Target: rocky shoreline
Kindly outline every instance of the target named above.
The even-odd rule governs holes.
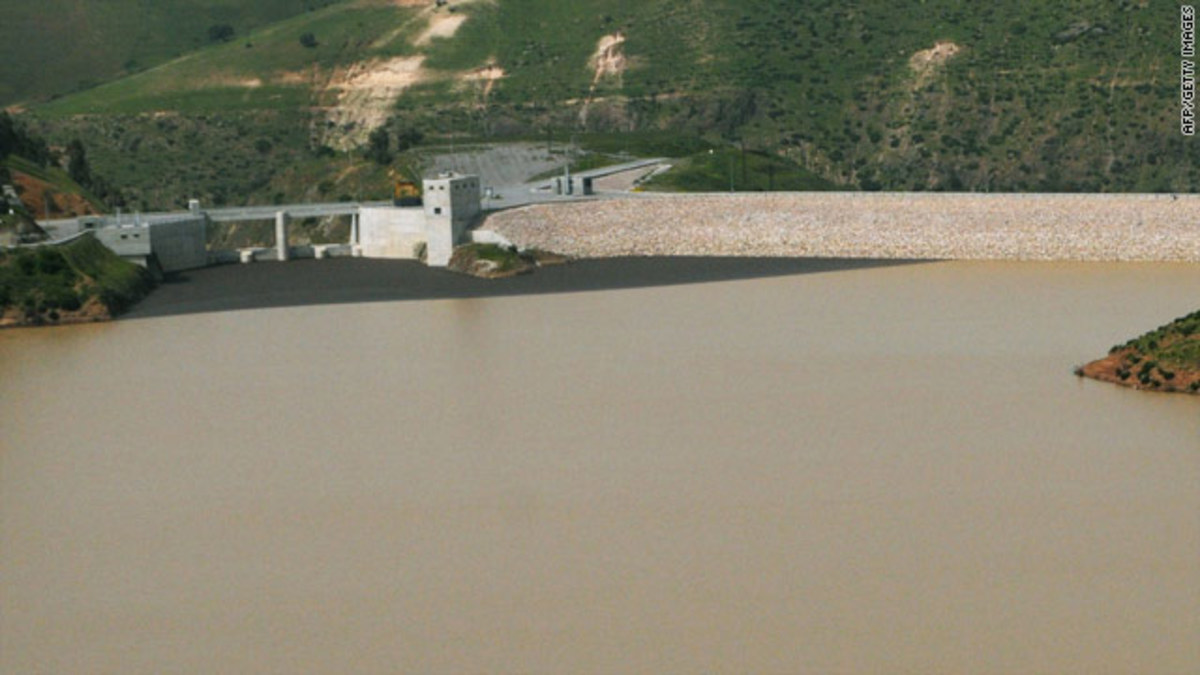
[[[520,246],[552,250],[574,257],[673,256],[832,257],[841,258],[1063,261],[1153,261],[1200,262],[1200,195],[1132,194],[860,193],[740,193],[691,195],[649,195],[562,204],[532,205],[490,215],[485,226]]]
[[[1106,357],[1091,362],[1077,369],[1077,375],[1142,390],[1200,394],[1200,310],[1120,345],[1114,346]]]
[[[1125,349],[1090,363],[1080,368],[1076,373],[1080,376],[1139,390],[1200,395],[1200,369],[1181,369],[1170,366],[1161,366],[1153,362],[1140,359],[1134,351]],[[1143,371],[1139,364],[1150,366]]]

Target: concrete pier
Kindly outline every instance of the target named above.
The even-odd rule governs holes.
[[[275,214],[276,231],[275,234],[276,238],[277,260],[283,262],[289,260],[288,251],[288,214],[284,211],[280,211]]]

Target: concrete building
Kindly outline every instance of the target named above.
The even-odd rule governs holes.
[[[124,259],[160,272],[172,272],[205,267],[208,263],[206,240],[207,220],[202,216],[184,216],[170,220],[104,227],[99,225],[99,220],[81,220],[82,228],[93,230],[97,239]]]
[[[480,182],[478,176],[447,173],[424,181],[422,193],[423,205],[419,207],[364,207],[360,212],[358,244],[364,257],[416,259],[425,254],[427,264],[431,266],[446,266],[449,262],[454,246],[462,240],[464,234],[480,216],[482,202]]]
[[[188,212],[134,217],[132,224],[119,217],[89,216],[78,218],[79,229],[93,231],[99,241],[124,258],[158,272],[171,272],[203,267],[210,263],[268,260],[286,261],[294,257],[325,258],[352,254],[370,258],[417,259],[424,257],[429,266],[447,266],[456,245],[482,214],[481,182],[477,176],[446,173],[423,181],[422,206],[352,206],[349,212],[344,204],[331,211],[328,205],[293,205],[289,207],[244,207],[215,214],[203,211],[197,201],[190,200]],[[229,251],[207,251],[207,223],[273,218],[275,226],[275,246]],[[350,244],[294,246],[288,244],[289,221],[297,212],[301,215],[352,215]]]
[[[422,207],[363,207],[359,215],[358,242],[363,258],[419,259],[425,250],[427,242],[426,223],[425,213]]]

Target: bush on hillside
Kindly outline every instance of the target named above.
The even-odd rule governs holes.
[[[214,43],[219,42],[228,42],[235,36],[235,30],[230,24],[217,24],[209,27],[207,32],[209,41]]]

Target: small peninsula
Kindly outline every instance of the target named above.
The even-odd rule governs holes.
[[[536,249],[517,251],[515,247],[508,248],[493,244],[469,244],[456,247],[447,267],[452,271],[476,277],[488,279],[502,279],[529,273],[538,267],[566,264],[569,260],[566,256]]]
[[[1126,343],[1114,346],[1107,357],[1099,359],[1077,369],[1078,375],[1143,390],[1200,394],[1200,310],[1177,319]]]
[[[80,323],[108,320],[126,310],[150,291],[154,281],[145,270],[120,258],[89,234],[64,244],[6,250],[0,249],[0,327]]]

